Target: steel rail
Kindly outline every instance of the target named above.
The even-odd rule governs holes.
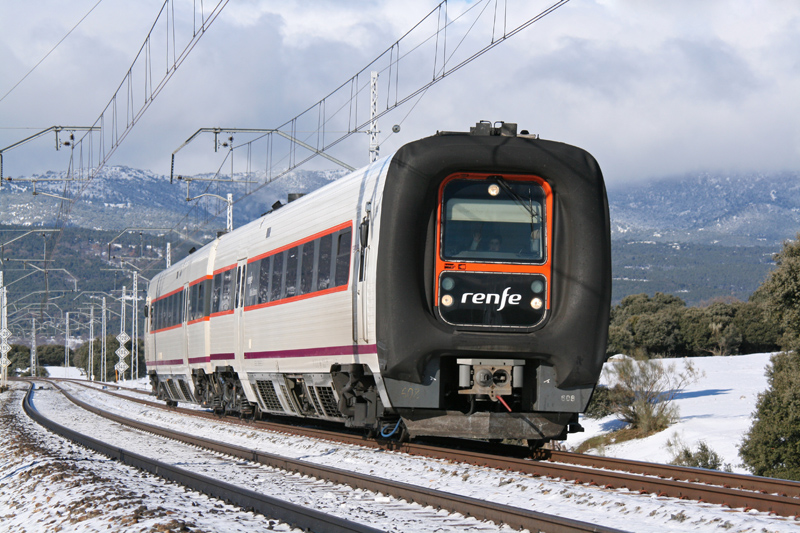
[[[63,437],[127,465],[146,471],[194,490],[281,521],[304,530],[337,533],[351,532],[366,533],[376,533],[380,530],[310,509],[186,470],[108,444],[65,427],[47,418],[37,411],[31,401],[35,386],[33,382],[23,401],[23,409],[27,415],[42,426]]]
[[[77,405],[100,416],[131,427],[189,444],[257,463],[359,489],[385,494],[421,505],[444,509],[480,520],[487,520],[519,529],[557,533],[623,533],[621,530],[496,503],[421,487],[405,483],[383,479],[344,470],[280,456],[170,430],[110,413],[79,399],[62,389],[64,396]]]
[[[753,509],[783,516],[800,518],[800,483],[792,481],[707,470],[563,452],[548,451],[550,461],[533,461],[520,455],[530,452],[524,447],[490,445],[503,450],[506,454],[478,452],[416,443],[399,443],[395,441],[378,441],[355,435],[267,422],[251,422],[246,423],[264,429],[371,447],[395,450],[410,454],[461,462],[533,475],[567,479],[583,483],[683,499],[689,499],[736,508]],[[128,400],[202,417],[217,418],[216,415],[183,408],[167,407],[155,402],[118,395]]]

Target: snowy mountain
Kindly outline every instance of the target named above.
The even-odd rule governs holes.
[[[739,246],[772,245],[794,237],[800,228],[800,171],[772,174],[691,174],[633,184],[611,186],[608,190],[613,239],[617,240],[719,244]],[[145,224],[154,227],[205,225],[223,227],[225,223],[225,202],[211,196],[187,203],[186,180],[170,182],[169,177],[122,166],[104,168],[91,182],[38,181],[36,191],[72,198],[79,195],[71,210],[71,225],[88,228],[121,229]],[[187,193],[193,198],[207,192],[224,198],[229,191],[234,197],[234,224],[239,226],[260,216],[279,200],[286,204],[287,194],[310,192],[344,175],[344,170],[314,171],[298,170],[265,185],[265,176],[236,174],[232,182],[207,181],[212,175],[193,175]],[[61,203],[58,199],[42,195],[32,197],[33,185],[29,180],[65,180],[66,172],[50,172],[5,182],[0,190],[0,224],[45,225],[52,223]]]
[[[0,192],[0,224],[31,225],[50,225],[55,220],[62,202],[50,195],[69,198],[80,198],[72,206],[70,213],[70,225],[93,229],[121,229],[140,226],[163,227],[207,225],[225,227],[226,202],[210,195],[187,203],[187,194],[194,198],[207,193],[223,197],[232,192],[234,201],[234,226],[240,226],[263,214],[278,200],[286,203],[288,194],[310,192],[342,176],[346,171],[295,171],[267,185],[263,176],[234,175],[233,182],[208,181],[211,175],[193,175],[187,189],[187,180],[176,180],[171,184],[169,177],[122,166],[104,167],[90,182],[77,181],[67,182],[67,172],[52,172],[20,178],[4,183]],[[245,181],[259,181],[255,185]]]
[[[663,179],[625,186],[610,187],[608,191],[612,226],[612,238],[620,240],[645,240],[661,242],[688,242],[705,244],[750,245],[779,243],[786,239],[793,238],[800,229],[800,171],[772,174],[695,174]]]

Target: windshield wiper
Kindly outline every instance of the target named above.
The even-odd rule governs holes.
[[[515,191],[502,176],[497,175],[491,176],[502,189],[518,204],[530,213],[532,229],[533,229],[533,225],[539,216],[533,209],[532,196],[529,192],[529,198],[524,198]]]

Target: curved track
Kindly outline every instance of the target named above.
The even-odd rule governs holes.
[[[369,439],[352,434],[259,421],[244,422],[261,428],[334,441],[396,450],[412,454],[519,472],[531,475],[558,478],[609,488],[622,488],[638,492],[723,505],[733,508],[753,509],[788,517],[800,517],[800,483],[792,481],[707,470],[556,451],[542,451],[547,461],[530,461],[528,448],[499,445],[480,446],[478,451],[452,448],[455,446],[465,446],[464,442],[448,441],[446,446]],[[215,417],[212,413],[182,408],[169,408],[192,416]],[[166,409],[161,403],[125,396],[126,399]]]
[[[66,391],[62,391],[67,398],[80,407],[121,424],[176,440],[193,446],[197,446],[256,463],[267,465],[287,471],[353,487],[389,495],[425,506],[429,506],[472,517],[531,531],[565,532],[619,532],[620,530],[508,506],[383,479],[248,449],[195,436],[176,432],[109,413],[76,398]],[[300,525],[299,518],[292,516],[291,521],[255,508],[248,499],[242,506],[254,508],[263,513],[315,531],[325,531],[317,527]],[[107,453],[113,457],[126,457],[130,454],[111,451]],[[224,492],[230,485],[224,484],[221,488],[223,498],[228,499]],[[204,486],[195,489],[208,493]],[[340,529],[347,532],[352,529]]]

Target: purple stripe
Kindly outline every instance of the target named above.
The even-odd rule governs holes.
[[[193,357],[188,360],[189,364],[206,363],[210,362],[211,358],[209,357]]]
[[[327,356],[345,355],[377,353],[377,345],[351,345],[331,347],[324,347],[304,349],[254,352],[247,352],[243,355],[245,359],[266,359],[277,358],[300,357]]]
[[[173,360],[151,361],[147,362],[147,365],[153,365],[157,366],[166,365],[179,365],[184,364],[184,363],[183,359],[175,359]]]
[[[228,360],[236,358],[234,353],[222,353],[220,354],[211,354],[210,359],[211,361],[224,360]]]

